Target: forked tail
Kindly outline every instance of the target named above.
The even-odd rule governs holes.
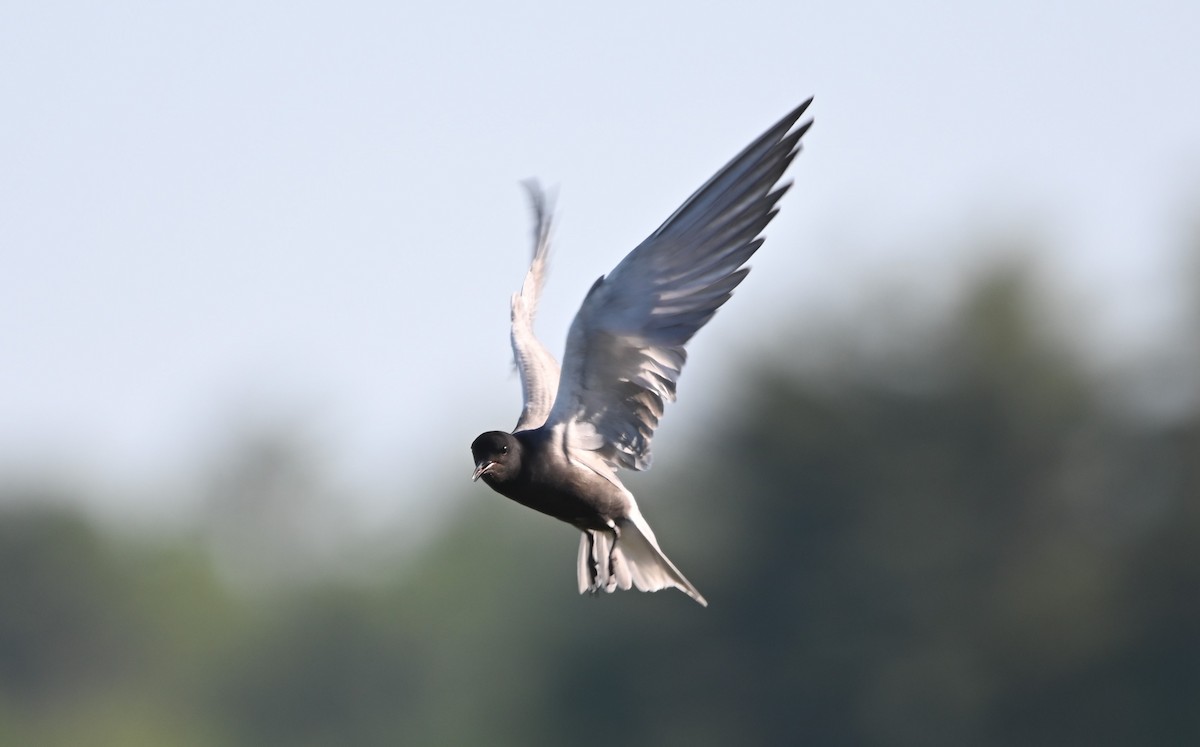
[[[656,591],[666,588],[678,588],[703,606],[707,606],[707,601],[666,556],[659,547],[651,529],[635,508],[630,518],[616,520],[616,530],[586,530],[581,537],[577,569],[580,593],[604,591],[610,593],[619,588],[625,590],[635,587],[642,591]]]

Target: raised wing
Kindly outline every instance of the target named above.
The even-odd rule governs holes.
[[[533,323],[547,268],[552,220],[551,209],[544,193],[536,182],[530,181],[523,184],[528,192],[534,218],[533,245],[533,257],[520,291],[511,297],[511,340],[515,364],[521,380],[524,406],[514,432],[540,427],[545,421],[552,408],[560,374],[559,364],[533,333]]]
[[[759,235],[777,212],[776,203],[791,185],[775,187],[799,149],[799,140],[811,124],[811,120],[792,130],[812,100],[807,100],[762,135],[710,179],[606,277],[601,278],[592,286],[571,326],[556,401],[546,423],[566,426],[567,449],[594,451],[611,466],[643,470],[651,465],[650,443],[667,400],[674,400],[678,378],[686,359],[685,344],[711,318],[749,271],[743,265],[764,241]]]

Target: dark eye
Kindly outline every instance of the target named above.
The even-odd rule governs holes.
[[[509,450],[509,446],[505,445],[501,447],[501,453],[503,454],[507,454]]]

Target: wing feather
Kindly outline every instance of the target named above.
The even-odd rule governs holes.
[[[812,100],[808,100],[787,115],[721,169],[607,275],[593,284],[570,328],[561,380],[546,425],[565,425],[567,448],[594,451],[613,468],[647,469],[651,461],[650,442],[662,416],[665,402],[675,399],[677,382],[686,359],[685,345],[727,300],[749,271],[743,265],[763,243],[760,234],[777,212],[777,203],[790,185],[776,186],[800,148],[800,139],[811,124],[811,120],[792,130]]]
[[[533,324],[547,269],[552,222],[552,210],[545,194],[536,182],[530,181],[524,184],[528,194],[534,219],[533,242],[533,257],[520,291],[511,297],[511,340],[515,364],[521,380],[524,406],[514,432],[540,427],[545,421],[552,408],[555,393],[559,385],[560,370],[557,361],[534,334]]]

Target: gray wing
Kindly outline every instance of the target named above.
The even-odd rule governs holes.
[[[530,181],[524,184],[528,192],[534,219],[533,244],[533,257],[520,291],[511,297],[511,340],[515,364],[521,380],[524,406],[514,432],[540,427],[545,421],[552,408],[560,374],[559,364],[533,333],[533,323],[547,268],[552,220],[551,209],[544,192],[536,182]]]
[[[593,451],[611,466],[643,470],[651,464],[650,442],[663,412],[664,400],[674,400],[679,375],[686,359],[685,344],[711,318],[749,271],[742,266],[762,244],[761,232],[777,212],[776,203],[791,184],[775,187],[799,149],[799,142],[812,120],[791,130],[811,102],[811,98],[783,118],[711,178],[607,276],[599,279],[589,291],[571,326],[556,401],[547,423],[565,426],[567,449]]]

